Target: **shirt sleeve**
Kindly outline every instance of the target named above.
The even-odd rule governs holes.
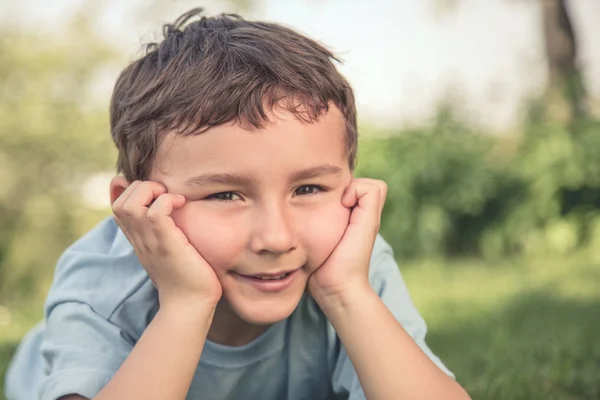
[[[444,372],[454,379],[453,374],[429,348],[425,340],[427,329],[426,323],[417,310],[414,305],[395,259],[391,247],[378,235],[372,254],[369,275],[371,285],[391,312],[407,332],[415,341],[426,355]],[[338,396],[352,400],[366,399],[357,375],[344,347],[331,327],[331,340],[337,342],[334,347],[340,349],[335,361],[332,378],[333,389]]]
[[[57,265],[55,277],[46,302],[44,328],[40,349],[44,371],[39,390],[41,400],[55,400],[67,394],[77,394],[91,399],[106,385],[130,353],[146,325],[149,310],[154,304],[154,294],[149,278],[138,262],[132,248],[112,220],[108,220],[82,238],[64,253]]]
[[[41,348],[46,367],[46,373],[40,389],[40,400],[54,400],[69,394],[77,394],[90,399],[94,397],[109,381],[134,347],[124,336],[121,329],[96,313],[87,303],[67,302],[54,307],[46,322],[44,337]]]

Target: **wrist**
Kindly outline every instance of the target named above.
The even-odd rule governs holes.
[[[157,287],[159,304],[161,308],[189,310],[189,312],[197,312],[203,310],[208,310],[215,309],[221,297],[221,293],[209,294],[204,293],[198,290],[186,290],[176,287],[170,288],[163,288]]]
[[[338,315],[342,315],[358,307],[363,307],[369,303],[371,299],[378,298],[377,294],[370,285],[368,281],[354,285],[347,285],[344,290],[330,291],[318,291],[312,295],[313,297],[322,310],[330,320]]]
[[[210,326],[216,309],[216,302],[211,301],[204,299],[185,299],[171,299],[167,300],[159,299],[159,310],[158,312],[163,318],[171,320],[175,323],[181,322],[183,323],[190,322]]]

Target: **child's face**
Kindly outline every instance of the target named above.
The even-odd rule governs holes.
[[[341,198],[352,177],[345,149],[345,124],[339,109],[332,107],[313,124],[301,122],[288,112],[278,111],[270,116],[271,121],[261,130],[246,130],[237,125],[218,126],[196,136],[168,136],[159,148],[152,180],[162,182],[170,192],[185,195],[187,203],[173,214],[174,221],[183,231],[191,243],[214,269],[222,285],[225,298],[238,316],[254,325],[270,324],[286,318],[293,312],[305,290],[309,275],[324,263],[341,238],[348,224],[350,210],[341,205]],[[277,280],[264,280],[257,277],[282,273],[292,272],[284,278]]]

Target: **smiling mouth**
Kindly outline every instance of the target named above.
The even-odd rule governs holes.
[[[266,293],[280,293],[285,291],[292,287],[294,282],[298,282],[298,276],[302,268],[296,268],[298,269],[283,271],[282,270],[272,273],[261,273],[249,275],[235,273],[240,283],[249,285],[259,292]]]
[[[249,275],[239,274],[242,276],[246,278],[266,281],[281,280],[285,279],[286,278],[290,275],[297,271],[297,269],[295,270],[287,271],[274,273],[270,274],[261,274]]]
[[[259,275],[251,276],[247,276],[250,278],[262,280],[280,280],[284,279],[291,274],[291,272],[287,272],[277,276],[263,276]]]

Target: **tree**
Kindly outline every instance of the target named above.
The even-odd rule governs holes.
[[[576,30],[573,26],[571,16],[565,0],[538,0],[543,29],[542,31],[548,74],[548,79],[544,98],[551,118],[555,118],[563,122],[568,123],[586,115],[586,92],[581,70],[578,64],[578,43]],[[460,0],[434,0],[434,10],[436,14],[444,14],[456,9],[464,1]]]
[[[576,33],[572,24],[570,15],[564,0],[541,0],[541,6],[545,49],[548,72],[548,78],[547,91],[550,102],[564,109],[563,113],[567,121],[584,117],[586,113],[585,104],[585,90],[581,72],[578,63],[578,45]]]
[[[80,191],[81,184],[93,173],[110,169],[114,162],[114,149],[110,138],[106,103],[100,104],[94,93],[94,83],[116,58],[116,53],[104,44],[89,22],[94,13],[88,5],[56,36],[3,26],[0,33],[0,174],[0,287],[0,300],[20,296],[43,295],[52,275],[57,257],[72,241],[98,217],[92,210],[86,209]]]

